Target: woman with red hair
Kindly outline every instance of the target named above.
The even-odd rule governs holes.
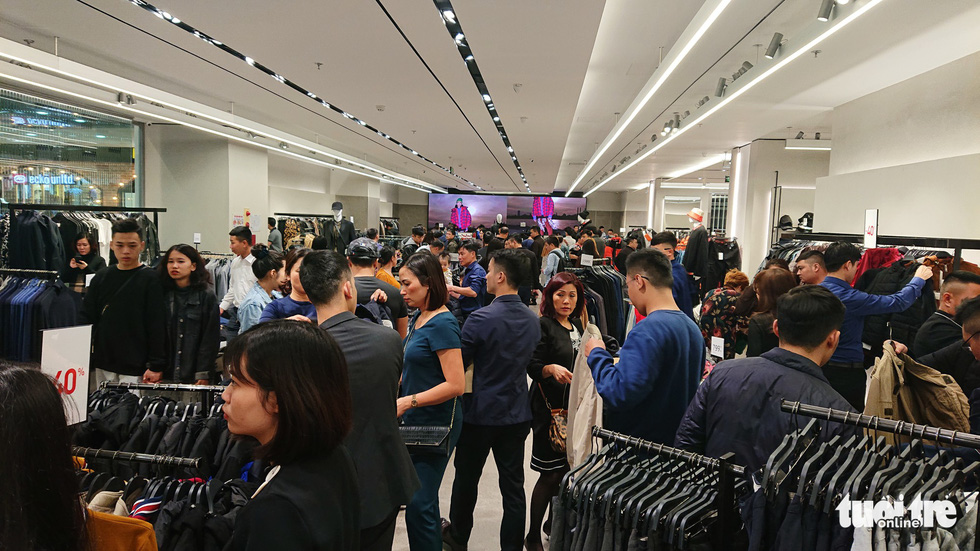
[[[531,468],[541,474],[531,496],[529,531],[525,543],[526,550],[542,550],[541,527],[548,505],[557,493],[563,475],[568,472],[569,466],[564,449],[557,449],[550,435],[553,410],[568,410],[573,366],[584,332],[585,289],[578,278],[570,272],[559,272],[552,278],[543,291],[540,322],[541,340],[528,367],[528,373],[533,381],[531,388],[532,428],[533,434]]]

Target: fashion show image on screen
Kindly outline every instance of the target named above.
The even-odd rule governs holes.
[[[434,226],[441,223],[446,226],[452,224],[458,228],[465,229],[482,225],[489,227],[495,224],[498,213],[505,218],[507,214],[507,196],[477,195],[432,194],[429,196],[428,213],[429,226]]]
[[[452,225],[464,229],[481,225],[488,227],[494,225],[499,214],[509,227],[520,228],[523,222],[527,228],[537,225],[545,234],[550,234],[556,229],[562,229],[577,224],[577,215],[586,210],[587,199],[583,198],[569,198],[545,196],[512,196],[433,194],[429,196],[428,214],[430,226],[439,224]]]

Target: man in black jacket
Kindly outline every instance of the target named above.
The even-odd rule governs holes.
[[[952,375],[967,397],[971,398],[971,417],[974,410],[979,409],[973,406],[974,391],[980,387],[980,296],[962,302],[958,307],[954,321],[961,327],[961,338],[931,354],[921,356],[917,358],[920,363],[931,367],[945,374]],[[976,399],[980,403],[980,392]]]
[[[938,309],[923,323],[916,334],[912,349],[913,355],[917,358],[931,354],[952,344],[961,342],[962,336],[962,327],[954,318],[960,304],[969,299],[980,296],[980,275],[961,270],[950,273],[944,280],[940,289],[940,297]]]
[[[347,360],[354,413],[353,427],[345,442],[357,467],[360,498],[361,550],[391,550],[396,520],[401,505],[406,505],[420,486],[416,472],[398,430],[396,410],[397,391],[402,369],[403,353],[401,339],[396,331],[358,318],[353,313],[357,304],[357,293],[353,276],[346,258],[332,251],[316,251],[305,256],[300,271],[301,284],[317,310],[317,320],[324,320],[320,325],[337,341]]]
[[[774,330],[780,339],[780,346],[755,358],[728,360],[718,364],[698,389],[677,431],[675,446],[714,457],[733,451],[736,463],[746,466],[749,473],[763,467],[771,454],[795,425],[794,417],[780,410],[781,399],[847,411],[854,411],[848,402],[832,388],[821,370],[821,366],[829,360],[837,346],[845,311],[844,304],[832,293],[823,287],[810,285],[793,289],[779,299]],[[820,440],[825,441],[836,435],[849,436],[856,433],[857,428],[821,420]]]
[[[165,366],[165,316],[162,285],[156,272],[140,264],[139,258],[145,246],[142,230],[134,219],[125,219],[113,223],[111,248],[117,259],[117,264],[101,270],[95,275],[84,298],[83,317],[86,322],[93,324],[93,342],[91,368],[95,370],[94,385],[104,381],[160,383]]]

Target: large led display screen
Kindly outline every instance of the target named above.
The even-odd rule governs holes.
[[[563,229],[577,224],[579,214],[586,210],[586,199],[543,196],[526,196],[522,195],[506,196],[483,195],[429,194],[428,216],[429,226],[450,225],[463,229],[472,228],[482,225],[489,227],[496,223],[498,216],[513,228],[529,228],[536,225],[546,234],[551,234],[554,229]]]

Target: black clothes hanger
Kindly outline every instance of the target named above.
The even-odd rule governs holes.
[[[834,469],[840,457],[858,441],[859,436],[853,435],[844,445],[833,450],[833,454],[830,458],[818,471],[814,479],[813,489],[810,498],[810,507],[817,507],[821,494],[822,485],[825,480],[828,473]]]

